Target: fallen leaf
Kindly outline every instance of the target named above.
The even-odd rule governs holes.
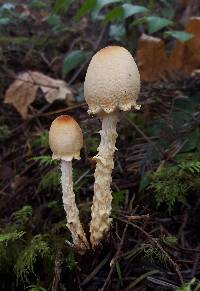
[[[24,119],[27,119],[28,109],[29,105],[35,100],[37,94],[38,88],[43,92],[44,96],[48,103],[52,103],[56,100],[65,100],[68,105],[74,101],[73,94],[71,90],[63,80],[55,79],[49,77],[39,72],[33,71],[27,71],[29,72],[22,73],[18,75],[16,80],[10,85],[6,92],[4,102],[12,104],[17,110]]]
[[[154,37],[144,34],[140,37],[137,53],[138,64],[141,77],[141,80],[148,82],[152,82],[157,81],[160,79],[165,79],[168,67],[168,59],[167,55],[165,51],[165,47],[164,42],[160,38]]]
[[[193,34],[195,36],[189,40],[186,44],[191,52],[195,55],[195,57],[198,62],[199,65],[200,61],[200,17],[191,17],[189,22],[186,28],[186,31]]]
[[[199,78],[200,80],[200,69],[197,69],[193,71],[191,75],[191,77]]]
[[[186,27],[185,31],[193,34],[193,38],[184,43],[182,43],[177,40],[175,44],[175,46],[171,53],[169,63],[169,72],[175,73],[181,76],[189,76],[192,72],[195,69],[199,66],[200,62],[200,17],[191,17]]]
[[[32,72],[32,78],[35,83],[37,83],[44,94],[44,96],[48,103],[52,103],[56,100],[67,100],[68,104],[69,104],[74,101],[73,94],[71,90],[67,85],[65,81],[57,79],[54,79],[43,74],[39,72]]]
[[[184,7],[185,7],[189,4],[190,0],[179,0],[180,3],[179,4]]]
[[[22,73],[18,75],[18,79],[15,80],[6,91],[4,103],[10,103],[14,106],[24,119],[27,117],[28,107],[34,100],[37,92],[38,86],[37,86],[33,84],[31,76],[26,72],[27,73]]]

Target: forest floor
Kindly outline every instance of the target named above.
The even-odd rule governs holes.
[[[88,115],[87,106],[82,97],[81,91],[89,58],[78,68],[73,70],[66,80],[76,98],[69,104],[58,100],[51,104],[46,101],[41,91],[28,109],[28,114],[24,120],[13,106],[4,102],[5,91],[15,79],[17,73],[30,70],[41,72],[54,78],[59,78],[60,61],[71,42],[81,37],[80,43],[87,32],[88,26],[84,30],[72,32],[62,39],[41,47],[37,38],[36,43],[27,44],[26,33],[22,31],[23,39],[18,36],[12,39],[0,37],[1,68],[0,75],[0,213],[0,290],[33,290],[37,291],[52,290],[85,290],[90,291],[103,290],[178,290],[184,283],[200,279],[200,181],[199,177],[200,145],[199,127],[200,123],[200,81],[198,75],[180,80],[167,80],[156,83],[142,83],[139,102],[143,106],[139,112],[124,112],[118,125],[118,136],[112,185],[113,197],[112,226],[108,235],[96,250],[89,250],[81,257],[66,241],[71,241],[70,234],[66,227],[65,215],[62,204],[59,163],[51,162],[51,154],[48,144],[48,130],[54,118],[61,114],[69,114],[79,122],[84,134],[84,147],[81,154],[82,160],[73,162],[74,180],[74,188],[82,222],[89,237],[90,208],[92,203],[95,164],[92,160],[100,141],[99,132],[101,125],[97,117]],[[110,43],[106,33],[106,29],[102,29],[94,46],[94,52]],[[95,40],[94,28],[90,39]],[[47,60],[57,58],[53,64]]]

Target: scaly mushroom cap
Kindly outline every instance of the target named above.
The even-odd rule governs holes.
[[[84,86],[84,93],[86,101],[89,107],[88,113],[93,114],[104,112],[109,113],[119,109],[125,111],[130,110],[132,106],[137,109],[141,108],[136,103],[140,88],[140,75],[136,64],[131,54],[125,48],[118,46],[108,46],[97,52],[93,57],[89,65],[86,75]]]
[[[74,158],[76,159],[80,159],[80,149],[82,148],[83,144],[83,136],[82,131],[80,127],[76,121],[71,117],[67,115],[63,115],[58,117],[52,122],[49,133],[49,144],[52,151],[53,152],[52,159],[61,159],[66,161],[70,161]]]

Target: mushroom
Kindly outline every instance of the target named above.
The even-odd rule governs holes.
[[[114,167],[113,156],[116,149],[115,146],[117,136],[116,127],[120,115],[120,111],[128,111],[133,107],[140,110],[140,106],[136,102],[140,88],[140,75],[136,64],[131,54],[125,48],[118,46],[108,46],[97,52],[93,57],[89,65],[86,75],[84,85],[84,95],[89,108],[88,113],[91,114],[97,114],[102,121],[101,140],[98,150],[98,154],[94,158],[96,165],[93,202],[91,215],[92,219],[90,225],[90,240],[93,248],[97,245],[109,229],[112,219],[110,218],[112,197],[110,186],[112,179],[111,175],[113,167]]]
[[[54,120],[51,125],[49,133],[49,144],[51,149],[53,153],[52,158],[53,159],[61,160],[61,179],[63,198],[63,202],[67,220],[67,226],[71,233],[73,241],[74,246],[80,253],[84,253],[88,247],[88,243],[82,226],[79,219],[79,211],[76,205],[75,199],[75,195],[73,191],[72,164],[72,158],[80,159],[80,150],[83,145],[83,136],[82,131],[80,127],[76,121],[71,117],[67,115],[61,115]]]

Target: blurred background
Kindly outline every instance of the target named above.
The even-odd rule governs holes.
[[[6,1],[0,0],[0,205],[0,290],[58,291],[89,290],[177,290],[181,291],[200,290],[200,92],[200,0],[146,0],[142,1],[100,0],[77,1],[73,0],[32,0]],[[98,118],[88,115],[83,93],[83,84],[87,68],[92,56],[101,48],[114,44],[126,47],[135,58],[141,76],[140,111],[124,112],[118,126],[118,136],[112,187],[113,194],[112,229],[103,243],[96,251],[88,251],[82,258],[67,244],[67,240],[71,241],[62,204],[59,163],[52,161],[48,143],[48,130],[53,119],[62,114],[69,114],[79,122],[84,134],[84,147],[81,154],[82,160],[73,162],[74,174],[74,189],[82,221],[87,234],[93,193],[94,173],[95,165],[92,158],[96,153],[100,140],[99,132],[101,124]]]

